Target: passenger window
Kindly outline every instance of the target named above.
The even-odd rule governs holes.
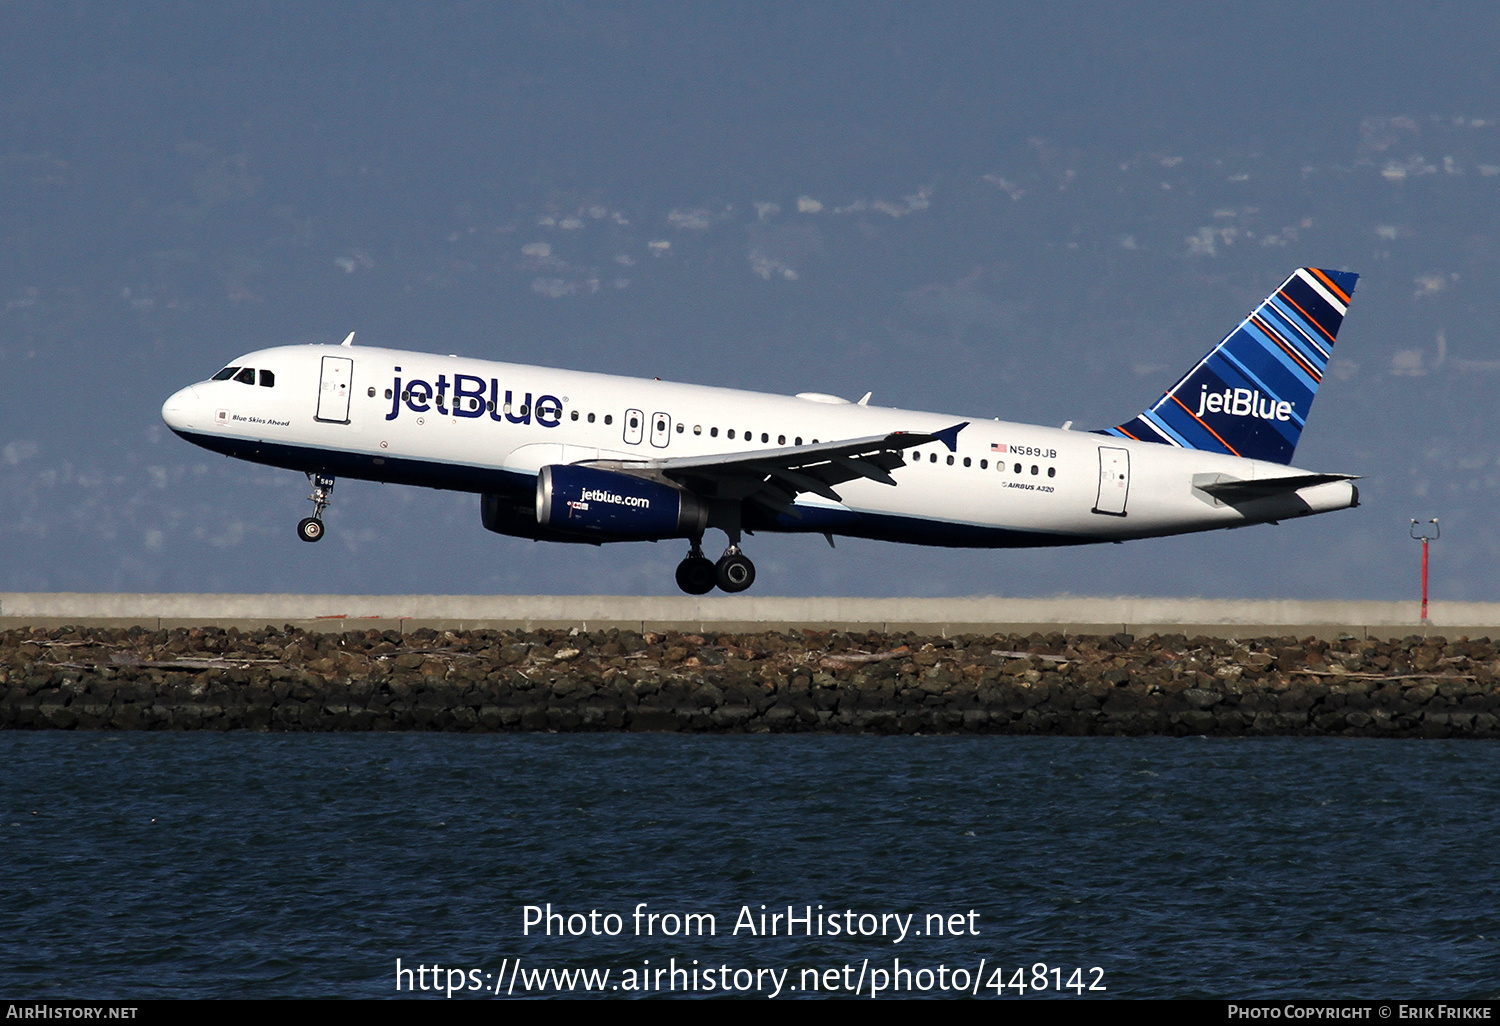
[[[579,411],[575,410],[571,412],[571,420],[575,422],[579,420]]]
[[[971,466],[972,464],[971,458],[965,457],[963,461],[963,466],[967,468]]]
[[[785,445],[786,441],[786,438],[783,434],[778,437],[778,445]]]
[[[710,437],[717,437],[720,430],[716,427],[711,427],[710,432]]]
[[[1022,473],[1022,465],[1017,462],[1014,466],[1014,473],[1018,474]]]
[[[767,432],[762,432],[760,437],[763,444],[769,442],[769,436]]]
[[[937,463],[937,454],[932,452],[929,456],[929,462],[933,463]]]
[[[1039,469],[1037,465],[1031,465],[1031,474],[1034,476],[1039,473]]]
[[[274,387],[275,382],[274,373],[269,370],[263,369],[259,371],[259,384],[263,387]],[[375,391],[372,386],[368,393],[370,397],[374,397]]]
[[[702,435],[702,425],[695,425],[693,431],[694,435]]]
[[[980,469],[987,469],[988,465],[987,459],[982,459],[980,462]]]
[[[231,366],[223,369],[213,376],[211,380],[217,381],[230,379],[239,371],[240,367]]]
[[[612,424],[612,415],[607,414],[604,418],[604,424],[608,425]]]
[[[486,408],[488,413],[493,413],[495,409],[495,405],[493,400],[488,400],[486,403]]]
[[[587,423],[595,423],[595,414],[591,412],[587,414]]]
[[[735,429],[728,429],[726,433],[728,439],[735,439]]]
[[[684,433],[685,425],[680,422],[676,426],[676,432],[680,434],[680,433]]]
[[[1047,476],[1050,478],[1055,477],[1056,470],[1055,467],[1049,467]]]
[[[255,370],[251,368],[245,368],[233,377],[235,381],[253,385],[255,382]]]
[[[795,438],[794,444],[797,446],[801,446],[803,443],[801,436]]]
[[[637,418],[631,417],[629,421],[629,427],[634,428],[638,427],[639,425]]]
[[[955,459],[954,455],[948,455],[946,458],[946,463],[950,466],[954,465]]]
[[[384,394],[386,399],[393,399],[393,392],[391,388],[387,388]]]

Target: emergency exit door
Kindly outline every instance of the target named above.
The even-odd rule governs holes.
[[[660,448],[666,447],[670,441],[672,420],[670,416],[661,412],[652,414],[651,423],[650,441],[652,446]]]

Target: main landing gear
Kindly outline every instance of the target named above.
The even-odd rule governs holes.
[[[756,576],[753,562],[740,551],[738,544],[731,544],[717,563],[710,561],[703,554],[700,546],[696,541],[688,554],[677,567],[676,580],[679,587],[688,594],[697,595],[706,594],[717,587],[728,593],[743,592],[753,584]]]
[[[699,545],[695,543],[688,556],[683,559],[676,569],[676,582],[681,590],[691,595],[701,595],[712,591],[716,583],[716,565],[704,556]]]
[[[716,565],[716,583],[721,590],[730,593],[745,592],[754,582],[756,574],[753,562],[742,553],[737,545],[730,545]]]
[[[325,528],[322,519],[323,512],[330,503],[329,495],[335,484],[335,478],[318,473],[309,472],[307,476],[314,490],[308,497],[314,504],[314,511],[312,516],[301,520],[297,527],[298,536],[304,541],[311,543],[321,540],[325,533]]]

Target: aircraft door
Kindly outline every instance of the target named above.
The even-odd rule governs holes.
[[[672,422],[671,417],[665,413],[657,412],[652,415],[651,422],[651,443],[654,447],[663,448],[669,444]]]
[[[353,359],[344,357],[322,356],[317,410],[315,420],[349,424],[350,391]]]
[[[633,409],[625,411],[623,437],[625,442],[633,445],[641,443],[644,436],[645,416],[642,411]]]
[[[1094,513],[1125,517],[1129,485],[1129,451],[1122,448],[1100,446],[1099,451],[1099,486]]]

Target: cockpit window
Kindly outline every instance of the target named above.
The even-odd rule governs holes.
[[[234,376],[235,381],[253,385],[255,382],[255,370],[247,367],[242,369],[239,373]]]
[[[275,381],[273,371],[262,369],[259,372],[259,384],[263,387],[274,387]]]
[[[230,366],[225,368],[213,376],[211,380],[217,381],[230,379],[241,369],[236,366]]]

